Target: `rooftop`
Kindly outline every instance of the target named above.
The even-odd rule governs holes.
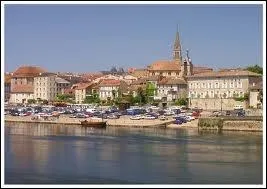
[[[40,67],[34,66],[22,66],[20,67],[13,73],[12,77],[35,77],[39,75],[41,73],[47,72],[45,70]]]
[[[238,76],[256,76],[260,77],[261,75],[256,73],[245,70],[235,69],[228,69],[226,70],[215,71],[205,72],[201,73],[193,75],[194,76],[188,76],[189,80],[191,78],[197,78],[210,77],[214,77],[216,78],[221,77]]]

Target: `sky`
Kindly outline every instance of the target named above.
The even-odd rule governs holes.
[[[206,66],[216,69],[221,68],[234,68],[257,64],[262,66],[263,62],[262,35],[263,37],[262,14],[262,5],[180,5],[103,5],[28,5],[5,5],[5,71],[10,72],[15,71],[20,65],[30,65],[39,66],[51,72],[71,72],[80,73],[110,70],[112,66],[122,67],[126,69],[130,67],[139,68],[145,68],[155,61],[172,59],[172,50],[176,32],[178,26],[183,53],[188,49],[193,65]]]

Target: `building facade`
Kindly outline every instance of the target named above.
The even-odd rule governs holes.
[[[127,91],[128,90],[127,83],[123,81],[117,80],[103,80],[99,85],[99,96],[101,100],[108,100],[108,99],[112,100],[119,96],[120,94],[118,93],[123,93]]]
[[[245,70],[235,69],[225,69],[225,70],[206,72],[198,74],[188,77],[188,89],[189,87],[188,95],[189,101],[190,99],[189,106],[192,107],[202,107],[205,109],[232,109],[236,105],[241,105],[245,107],[248,106],[243,102],[234,100],[239,97],[243,97],[248,94],[250,86],[254,85],[262,80],[261,75],[251,72]]]
[[[75,87],[75,102],[80,104],[83,103],[84,99],[85,101],[86,96],[91,94],[93,93],[92,89],[93,85],[92,83],[80,83],[76,86],[78,87]]]
[[[34,99],[39,100],[45,100],[52,101],[56,99],[57,94],[62,94],[64,93],[64,89],[68,88],[70,83],[67,81],[61,78],[57,77],[57,75],[58,74],[45,72],[46,73],[40,73],[38,76],[34,77]]]
[[[167,78],[165,78],[158,82],[157,93],[157,94],[156,98],[167,102],[172,102],[180,98],[187,98],[187,84],[185,80],[183,79]]]
[[[12,73],[11,80],[11,87],[10,102],[13,103],[27,103],[28,100],[34,98],[34,77],[38,76],[40,73],[44,73],[46,71],[45,70],[39,67],[33,66],[20,66],[16,71]]]

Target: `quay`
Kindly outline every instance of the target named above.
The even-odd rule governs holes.
[[[211,117],[199,118],[198,127],[199,130],[212,130],[223,131],[227,130],[232,131],[258,131],[262,132],[263,130],[263,117],[261,116],[255,116],[237,117],[227,116],[223,116],[221,117]]]
[[[118,119],[105,119],[107,122],[107,126],[110,127],[137,127],[141,128],[154,127],[166,128],[167,127],[174,122],[174,119],[162,120],[132,120],[128,117],[121,117]],[[49,121],[45,120],[33,120],[28,116],[24,117],[16,116],[5,115],[5,122],[24,123],[39,123],[52,124],[77,125],[81,125],[80,121],[86,120],[90,121],[90,118],[70,118],[66,116],[62,115],[57,119]]]

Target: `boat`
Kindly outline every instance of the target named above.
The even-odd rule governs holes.
[[[81,121],[81,125],[82,127],[86,127],[101,128],[106,128],[106,121],[91,121],[83,120],[85,121]]]

